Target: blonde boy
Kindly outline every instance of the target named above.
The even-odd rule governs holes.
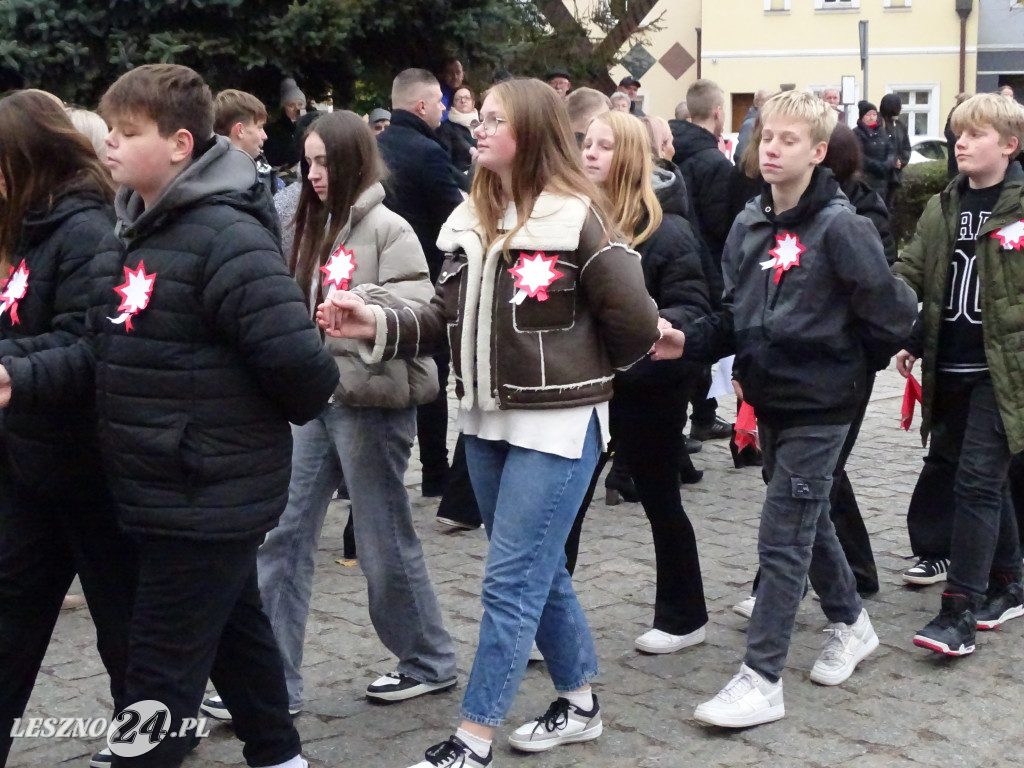
[[[214,124],[214,132],[229,138],[233,145],[244,151],[255,159],[261,154],[263,145],[267,137],[264,128],[267,118],[267,111],[261,101],[251,94],[239,90],[227,89],[218,93],[214,102],[215,113]]]
[[[819,168],[837,116],[826,102],[806,93],[782,92],[762,106],[763,133],[759,151],[761,171],[770,187],[736,218],[723,251],[725,298],[721,312],[697,322],[687,335],[685,357],[708,362],[735,352],[734,376],[757,414],[767,485],[757,544],[762,575],[748,631],[746,656],[739,673],[715,698],[696,707],[696,719],[724,727],[747,727],[784,717],[782,674],[797,611],[808,575],[821,600],[821,607],[829,621],[829,638],[809,677],[823,686],[841,684],[878,643],[828,514],[832,474],[852,420],[861,401],[872,360],[887,359],[902,345],[917,312],[912,292],[890,274],[878,236],[871,223],[857,215],[829,171]]]
[[[1024,140],[1024,107],[995,94],[980,94],[966,100],[952,113],[951,128],[958,137],[955,150],[960,174],[926,206],[912,243],[904,250],[894,269],[915,291],[924,304],[913,336],[897,357],[897,369],[906,377],[919,357],[923,367],[923,438],[941,431],[950,436],[960,455],[954,481],[954,512],[948,585],[942,596],[940,613],[913,638],[916,645],[956,657],[974,652],[976,629],[989,630],[1024,613],[1024,590],[1016,519],[1006,486],[1009,458],[1024,449],[1024,353],[1020,350],[1024,328],[1024,171],[1014,161]]]

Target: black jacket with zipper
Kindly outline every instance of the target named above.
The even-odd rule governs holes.
[[[829,170],[818,167],[796,206],[776,216],[769,186],[737,217],[724,252],[725,305],[720,313],[691,325],[683,357],[710,362],[735,352],[734,372],[759,420],[778,427],[849,423],[862,400],[867,371],[899,350],[917,315],[915,294],[891,274],[873,224],[856,214]],[[771,252],[788,239],[799,253],[799,260],[786,271],[777,270]]]

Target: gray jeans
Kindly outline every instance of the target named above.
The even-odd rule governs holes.
[[[456,678],[455,648],[443,622],[414,526],[404,481],[416,424],[414,407],[399,409],[358,408],[331,404],[315,419],[300,427],[293,426],[293,460],[288,502],[278,526],[268,534],[257,555],[261,597],[283,657],[290,708],[297,709],[302,705],[302,652],[311,595],[315,555],[328,504],[343,474],[351,497],[358,560],[367,580],[370,618],[381,642],[399,659],[398,671],[422,682],[439,683]]]
[[[860,614],[861,604],[853,574],[844,555],[828,513],[833,471],[848,430],[848,425],[816,425],[777,429],[758,423],[763,453],[763,473],[768,485],[760,522],[758,549],[761,578],[747,634],[746,665],[774,683],[784,668],[794,622],[808,576],[821,601],[821,608],[830,622],[854,623]]]

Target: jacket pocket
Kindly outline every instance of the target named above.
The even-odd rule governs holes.
[[[450,326],[458,323],[461,317],[464,298],[464,274],[469,261],[463,252],[455,252],[447,255],[437,279],[436,292],[442,301],[444,320]]]
[[[513,304],[513,326],[517,332],[527,332],[571,329],[575,321],[577,291],[575,284],[565,280],[565,286],[559,286],[557,282],[547,289],[547,299],[542,301],[538,298],[527,297],[519,304]]]

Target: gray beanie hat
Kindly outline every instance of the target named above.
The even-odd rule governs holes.
[[[285,78],[281,84],[281,106],[294,101],[301,101],[304,106],[306,103],[306,98],[302,91],[298,88],[296,81],[292,78]]]

